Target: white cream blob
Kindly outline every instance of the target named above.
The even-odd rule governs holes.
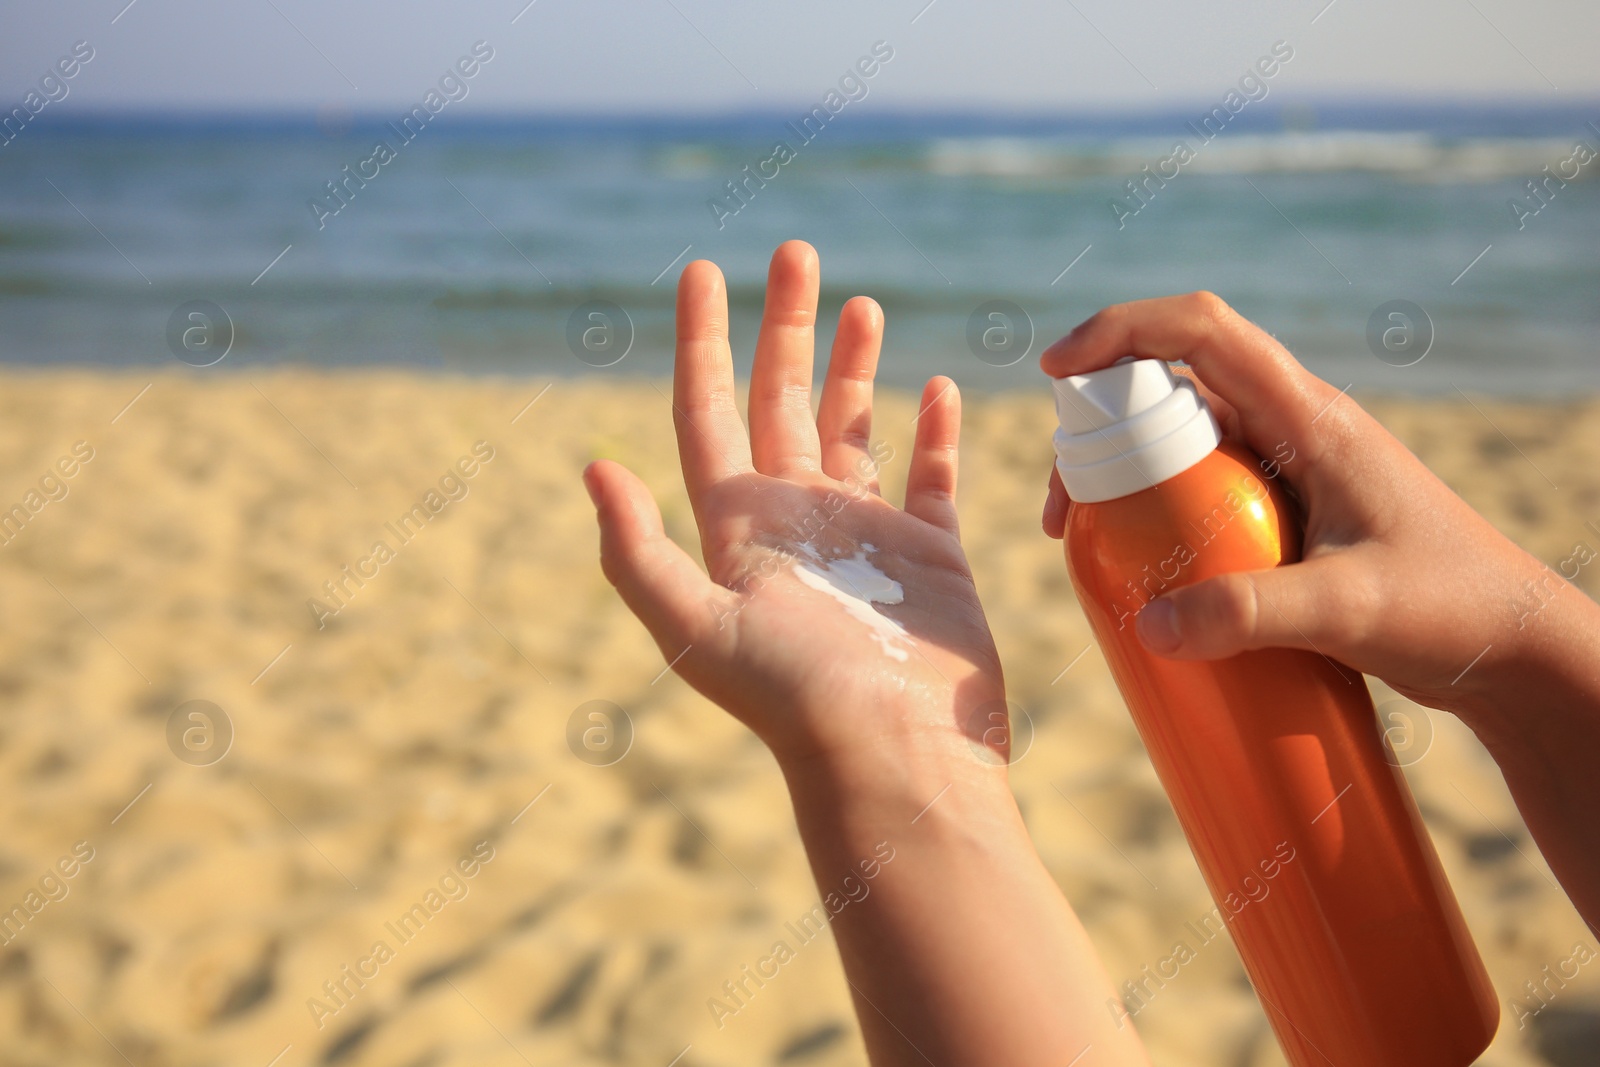
[[[874,604],[898,604],[904,601],[904,591],[900,583],[891,579],[867,559],[867,552],[876,550],[873,545],[864,543],[851,557],[828,560],[813,545],[807,541],[798,547],[804,558],[797,559],[792,570],[803,584],[829,595],[843,605],[849,615],[867,625],[871,636],[887,656],[898,661],[906,661],[910,653],[903,643],[910,636],[901,624],[876,610]]]

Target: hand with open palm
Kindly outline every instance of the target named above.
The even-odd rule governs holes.
[[[870,443],[873,380],[884,327],[878,304],[861,296],[844,305],[816,418],[810,406],[819,263],[811,246],[794,240],[778,248],[773,257],[750,385],[748,434],[736,408],[725,283],[716,265],[700,260],[685,267],[679,282],[673,408],[683,475],[697,522],[709,577],[665,535],[659,510],[643,482],[619,464],[600,460],[585,470],[585,482],[599,512],[602,569],[682,678],[761,735],[783,764],[890,748],[958,754],[978,766],[965,742],[968,721],[1004,706],[1001,668],[959,539],[955,504],[960,399],[953,381],[937,377],[926,386],[909,463],[904,510],[878,495],[877,468],[900,461],[884,443]],[[843,591],[860,593],[839,561],[862,557],[903,589],[903,601],[851,605],[797,576],[797,568],[829,569]],[[869,610],[877,610],[904,632],[872,623]],[[1003,731],[987,730],[987,740],[1003,750]]]
[[[926,385],[909,460],[871,442],[872,386],[883,330],[880,307],[862,296],[844,305],[816,418],[809,403],[820,267],[811,246],[792,240],[773,255],[750,387],[748,436],[736,408],[725,283],[713,263],[691,262],[680,277],[673,407],[680,457],[710,576],[665,535],[659,509],[641,480],[616,463],[597,461],[584,474],[600,520],[602,568],[680,676],[753,729],[769,745],[785,775],[821,899],[838,900],[841,884],[856,893],[830,922],[873,1064],[1068,1062],[1092,1045],[1098,1064],[1146,1067],[1138,1037],[1103,1009],[1114,993],[1085,932],[1037,855],[1005,778],[1006,738],[1001,667],[959,539],[955,504],[959,400],[953,381],[937,377]],[[877,493],[876,469],[906,461],[906,506],[897,509]]]

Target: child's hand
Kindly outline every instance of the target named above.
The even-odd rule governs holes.
[[[1417,702],[1467,714],[1527,696],[1527,675],[1568,645],[1576,620],[1593,619],[1593,602],[1493,528],[1354,402],[1301,367],[1274,339],[1208,292],[1112,306],[1096,314],[1042,354],[1042,367],[1053,378],[1094,370],[1128,354],[1188,362],[1228,435],[1241,439],[1263,458],[1262,478],[1282,475],[1305,509],[1304,563],[1259,572],[1218,577],[1166,594],[1141,610],[1137,630],[1148,649],[1175,658],[1214,659],[1270,645],[1314,650],[1381,679]],[[1068,497],[1053,475],[1042,521],[1048,534],[1061,537]],[[1550,610],[1530,619],[1514,605],[1529,602],[1528,588],[1542,591],[1535,604],[1551,600]]]
[[[1483,520],[1357,404],[1303,369],[1282,346],[1210,293],[1111,306],[1089,319],[1042,354],[1042,368],[1054,378],[1099,369],[1128,354],[1188,362],[1228,434],[1242,440],[1264,458],[1263,475],[1282,475],[1305,511],[1304,562],[1249,574],[1221,576],[1170,592],[1143,607],[1136,626],[1147,648],[1174,658],[1210,659],[1271,645],[1313,650],[1380,678],[1416,702],[1456,712],[1488,746],[1547,861],[1592,927],[1600,923],[1600,832],[1591,814],[1600,807],[1600,780],[1592,769],[1600,751],[1600,606]],[[1053,473],[1043,519],[1046,532],[1061,537],[1068,500]]]
[[[997,655],[960,545],[954,503],[959,404],[953,382],[935,378],[923,392],[903,511],[877,496],[874,463],[903,462],[869,443],[872,384],[884,324],[877,304],[859,296],[844,306],[816,420],[811,413],[812,347],[820,273],[813,248],[795,240],[774,253],[750,388],[748,436],[736,410],[724,279],[711,262],[691,262],[680,278],[674,408],[680,458],[710,577],[664,534],[660,513],[644,484],[617,463],[595,462],[584,475],[600,515],[602,568],[680,675],[763,737],[784,772],[819,891],[834,901],[840,884],[859,892],[831,923],[873,1064],[1077,1062],[1092,1047],[1095,1063],[1121,1067],[1148,1065],[1136,1035],[1103,1007],[1115,996],[1083,930],[1034,850],[1005,778],[1004,689]],[[828,561],[864,557],[903,588],[903,602],[847,604],[795,575],[812,550]],[[968,732],[996,750],[979,760],[968,746]],[[846,590],[871,575],[836,568]]]
[[[736,407],[724,280],[714,264],[700,260],[685,267],[678,290],[674,409],[680,459],[710,578],[665,534],[659,510],[641,480],[616,463],[597,461],[584,476],[599,511],[603,570],[680,676],[756,731],[785,766],[820,755],[927,752],[981,766],[965,746],[963,729],[975,708],[1004,707],[1001,668],[958,537],[955,506],[959,401],[953,381],[937,378],[926,386],[909,467],[904,511],[877,496],[876,465],[903,461],[869,445],[872,385],[884,325],[877,303],[861,296],[844,305],[816,421],[809,405],[820,266],[811,246],[792,240],[773,255],[750,389],[748,438]],[[903,588],[903,602],[876,606],[904,635],[853,616],[839,599],[796,578],[796,565],[807,559],[806,542],[827,561],[860,554]]]

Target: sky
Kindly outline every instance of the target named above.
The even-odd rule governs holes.
[[[1200,4],[1178,0],[1022,0],[1004,5],[973,0],[534,0],[356,0],[64,0],[10,5],[0,21],[0,105],[7,112],[81,40],[95,56],[75,74],[61,103],[85,113],[117,110],[383,113],[411,106],[480,40],[494,52],[466,89],[479,113],[639,113],[718,114],[814,105],[880,40],[894,53],[867,85],[886,111],[1152,111],[1219,98],[1278,41],[1294,50],[1271,84],[1281,100],[1442,101],[1519,104],[1600,99],[1600,66],[1592,61],[1600,33],[1600,5],[1588,0],[1232,0]]]

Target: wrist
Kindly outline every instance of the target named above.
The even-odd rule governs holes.
[[[1146,1063],[1133,1030],[1120,1028],[1102,1006],[1115,994],[1086,934],[1036,852],[1007,783],[1004,765],[974,753],[958,730],[930,728],[911,744],[860,745],[783,766],[823,910],[833,914],[832,927],[874,1063],[1045,1063],[1092,1044],[1101,1062]]]
[[[947,732],[928,731],[895,744],[861,744],[778,758],[802,829],[825,825],[830,833],[857,837],[929,822],[936,808],[942,816],[955,812],[979,826],[1020,825],[1020,815],[1007,781],[1006,768],[985,747],[968,745],[964,737],[952,741]]]
[[[1549,725],[1555,725],[1575,713],[1600,714],[1600,606],[1575,586],[1564,584],[1537,617],[1529,622],[1507,657],[1493,668],[1498,677],[1488,685],[1484,700],[1462,717],[1492,751],[1524,750]]]

